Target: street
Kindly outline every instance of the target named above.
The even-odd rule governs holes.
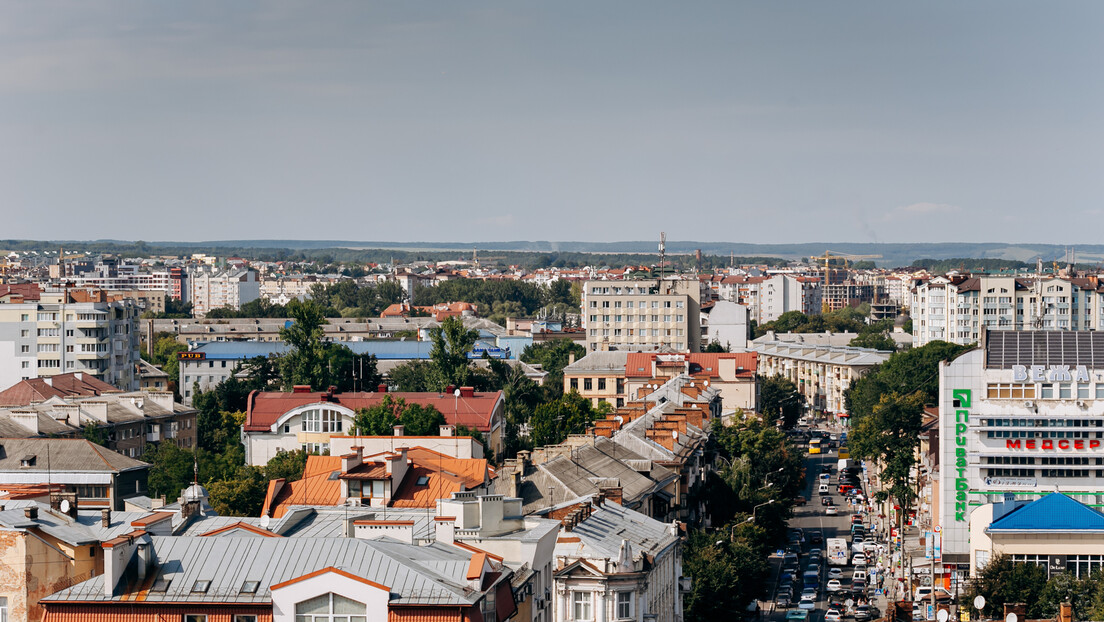
[[[806,456],[805,468],[806,474],[803,496],[807,499],[805,506],[795,506],[794,516],[789,522],[790,529],[799,528],[803,532],[805,540],[801,548],[799,568],[804,570],[810,562],[808,553],[811,548],[818,548],[827,554],[827,539],[832,538],[843,538],[850,545],[852,508],[848,506],[846,497],[836,493],[838,473],[836,472],[837,454],[833,452]],[[836,594],[827,592],[828,570],[834,567],[840,568],[843,572],[841,578],[843,599],[851,598],[852,579],[855,569],[849,562],[845,566],[830,566],[825,558],[821,563],[819,584],[815,609],[809,611],[808,620],[821,621],[828,608],[828,600]],[[782,609],[775,605],[779,577],[783,563],[782,558],[772,555],[770,559],[772,574],[771,604],[765,611],[765,617],[774,621],[784,621],[787,613],[797,609],[802,586],[800,576],[794,588],[794,597],[788,608]],[[876,617],[883,615],[886,609],[886,601],[882,596],[875,596],[875,584],[873,576],[869,582],[870,603],[877,609]],[[821,469],[826,465],[833,467],[827,495],[817,494]],[[830,495],[840,514],[833,516],[825,516],[826,506],[822,505],[822,498]],[[823,540],[818,544],[810,544],[810,537],[818,532]],[[849,617],[848,611],[840,610],[845,619]],[[869,517],[866,523],[867,531],[871,528]]]

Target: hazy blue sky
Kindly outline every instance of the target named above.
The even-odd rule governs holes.
[[[1104,2],[619,2],[247,2],[35,2],[0,3],[0,237],[177,240],[280,238],[429,241],[654,239],[664,229],[670,239],[714,241],[981,241],[1100,242],[1096,227],[1104,215]]]

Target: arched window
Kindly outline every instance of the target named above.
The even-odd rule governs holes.
[[[343,424],[342,419],[342,414],[336,410],[325,408],[314,408],[302,412],[302,428],[304,432],[341,432]]]
[[[332,593],[328,593],[296,604],[295,609],[295,622],[367,622],[366,609],[366,604]]]

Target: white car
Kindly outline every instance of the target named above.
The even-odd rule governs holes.
[[[828,569],[828,579],[843,579],[843,571],[839,566],[834,566]]]
[[[824,622],[840,622],[842,617],[840,612],[835,609],[829,609],[824,616]]]
[[[810,610],[815,609],[816,605],[815,597],[802,596],[799,602],[798,607],[799,609],[803,609]]]
[[[830,505],[825,507],[825,516],[833,516],[838,515],[838,507],[834,505]]]
[[[854,556],[852,560],[852,564],[856,566],[865,566],[867,563],[867,559],[863,553],[859,553]]]
[[[837,592],[841,590],[842,586],[840,580],[836,579],[832,579],[828,581],[826,588],[828,592]]]

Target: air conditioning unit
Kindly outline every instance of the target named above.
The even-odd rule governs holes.
[[[1080,408],[1086,408],[1087,406],[1086,402],[1081,400],[1077,400],[1076,405]]]
[[[1027,401],[1026,400],[1025,405],[1027,408],[1033,408],[1035,407],[1035,403],[1032,401]]]

